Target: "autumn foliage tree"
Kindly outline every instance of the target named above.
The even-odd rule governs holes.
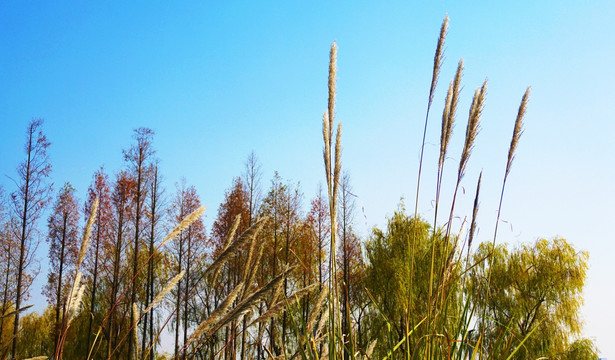
[[[69,183],[65,183],[58,193],[52,212],[48,220],[48,232],[47,241],[49,245],[49,260],[50,265],[47,284],[44,289],[44,293],[47,297],[49,303],[53,306],[55,311],[55,342],[59,341],[59,337],[61,329],[59,324],[64,323],[64,315],[66,311],[66,304],[71,284],[65,279],[72,279],[75,275],[77,257],[79,250],[79,218],[80,214],[77,200],[75,196],[75,190]]]
[[[178,284],[175,293],[174,313],[175,317],[175,356],[184,360],[188,349],[179,345],[187,343],[189,329],[192,323],[196,323],[200,320],[193,315],[193,309],[197,306],[193,291],[200,276],[200,270],[206,261],[207,240],[204,222],[199,218],[184,230],[182,230],[170,248],[175,266],[174,273],[178,274],[183,270],[185,275]],[[168,210],[172,222],[178,223],[189,214],[193,212],[201,206],[200,198],[194,186],[186,186],[184,179],[177,186],[176,193]],[[180,342],[180,332],[184,336]]]
[[[227,237],[238,215],[240,220],[236,233],[238,235],[242,233],[248,228],[251,217],[250,212],[250,197],[242,178],[238,177],[233,180],[231,187],[225,193],[224,199],[219,207],[216,219],[212,225],[211,238],[214,254],[214,256],[221,252],[226,246]],[[237,284],[241,275],[241,266],[240,255],[236,258],[228,262],[225,267],[225,274],[226,280],[223,285],[218,288],[218,297],[227,295]],[[229,344],[226,349],[225,356],[233,358],[236,352],[235,327],[227,327],[225,330],[225,343]]]
[[[116,179],[113,186],[111,197],[111,203],[113,227],[113,233],[107,240],[104,247],[105,248],[104,255],[107,260],[106,265],[106,276],[108,292],[106,297],[108,301],[106,308],[107,309],[108,324],[106,324],[107,357],[110,357],[113,350],[117,344],[120,333],[125,326],[125,318],[123,315],[128,313],[124,308],[122,316],[118,316],[120,309],[116,305],[122,284],[126,283],[126,275],[129,274],[128,269],[124,266],[125,258],[126,241],[128,236],[133,201],[134,187],[135,181],[125,170],[116,175]]]
[[[4,189],[0,186],[0,273],[0,294],[1,298],[0,311],[0,343],[4,343],[12,334],[12,329],[8,327],[11,325],[4,315],[9,312],[14,300],[15,290],[13,284],[15,280],[15,266],[18,255],[17,251],[18,247],[11,235],[11,228],[14,224],[9,217],[8,205]]]
[[[132,273],[133,281],[131,287],[130,308],[137,302],[137,290],[141,284],[136,278],[139,265],[140,240],[141,236],[143,216],[142,212],[147,193],[147,186],[149,179],[148,169],[149,162],[154,153],[152,142],[154,133],[151,129],[142,127],[134,130],[134,136],[136,143],[124,152],[124,158],[134,179],[134,205],[132,217],[134,230],[132,253]],[[129,336],[128,345],[128,353],[132,354],[133,349],[136,345],[133,340],[134,336]],[[133,312],[131,310],[130,315],[130,325],[135,321]],[[136,330],[130,329],[131,334]]]
[[[157,279],[156,264],[160,263],[159,261],[162,256],[156,249],[154,244],[157,240],[161,229],[164,216],[164,204],[163,195],[164,191],[161,185],[162,176],[159,172],[158,162],[154,162],[149,168],[150,179],[146,206],[147,224],[146,236],[148,243],[148,256],[151,260],[147,263],[147,270],[146,291],[144,305],[148,307],[155,298],[155,294]],[[154,345],[155,327],[154,322],[155,310],[150,313],[146,313],[143,320],[142,343],[141,353],[144,353],[148,343]],[[150,360],[154,360],[154,351],[149,351]]]
[[[108,176],[102,167],[94,173],[93,181],[88,190],[86,202],[84,208],[84,216],[87,218],[91,212],[94,201],[98,198],[99,203],[95,221],[93,225],[92,236],[92,244],[88,256],[86,266],[92,282],[91,290],[89,311],[90,313],[87,334],[87,348],[89,350],[93,334],[92,331],[95,319],[98,321],[102,311],[101,302],[97,297],[98,288],[100,283],[100,269],[106,262],[102,255],[105,242],[113,235],[112,226],[112,206],[111,189]]]

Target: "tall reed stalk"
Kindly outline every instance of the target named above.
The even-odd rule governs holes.
[[[494,232],[492,243],[492,249],[495,249],[495,245],[497,237],[498,227],[500,221],[501,211],[503,200],[506,183],[514,160],[517,146],[523,131],[523,120],[525,116],[531,88],[528,86],[523,96],[520,104],[514,126],[508,153],[506,166],[502,184]],[[491,294],[489,293],[491,277],[491,267],[488,272],[487,280],[486,297],[489,298]],[[484,323],[485,313],[482,317],[481,325],[484,329]]]
[[[335,121],[335,101],[337,61],[337,46],[335,42],[331,44],[328,83],[328,107],[323,116],[323,132],[324,150],[323,152],[329,204],[331,229],[330,234],[330,259],[329,294],[330,298],[329,307],[330,326],[329,335],[329,355],[331,359],[335,359],[337,355],[336,342],[336,330],[339,329],[338,322],[340,315],[337,310],[338,304],[338,291],[336,258],[337,216],[337,196],[340,179],[341,165],[341,141],[342,125],[340,121],[337,125],[337,129],[335,132],[335,145],[333,149],[333,141]]]
[[[429,114],[433,100],[444,56],[444,44],[448,29],[449,18],[447,14],[441,26],[440,32],[434,57],[432,77],[425,119],[424,128],[421,147],[417,183],[417,187],[415,205],[415,218],[418,214],[418,204],[419,200],[420,184],[422,169],[423,158]]]

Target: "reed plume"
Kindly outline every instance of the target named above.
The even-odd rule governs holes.
[[[463,73],[464,65],[464,61],[462,57],[459,62],[453,82],[453,91],[451,101],[451,107],[449,113],[449,122],[451,122],[451,127],[454,120],[456,114],[461,88],[461,82]]]
[[[321,291],[319,296],[307,322],[307,328],[310,329],[314,327],[317,318],[320,313],[320,311],[328,294],[327,288],[323,288]]]
[[[76,292],[72,298],[70,302],[70,307],[68,311],[69,316],[68,320],[69,322],[74,319],[74,317],[78,314],[81,307],[84,293],[85,292],[86,284],[81,284]]]
[[[434,210],[433,236],[434,240],[436,236],[440,195],[443,176],[444,164],[449,142],[453,132],[459,95],[461,90],[461,83],[464,66],[463,58],[459,61],[454,78],[449,86],[443,112],[440,138],[441,138],[440,150],[437,173],[436,186],[436,196]],[[435,245],[432,249],[430,269],[430,275],[428,297],[428,304],[432,303],[433,288],[435,264]],[[430,320],[427,324],[431,324]],[[428,315],[431,316],[431,311]]]
[[[97,195],[92,205],[92,208],[85,229],[79,253],[78,258],[76,269],[78,271],[85,257],[91,236],[93,224],[95,220],[97,213],[99,202],[98,196]]]
[[[327,184],[331,183],[331,152],[330,154],[331,148],[331,144],[330,140],[331,136],[331,132],[328,115],[326,110],[323,115],[323,140],[324,144],[323,155],[325,167],[326,176],[326,180]]]
[[[474,142],[479,131],[480,123],[480,119],[484,106],[484,102],[487,86],[487,81],[486,79],[480,89],[476,89],[470,110],[466,131],[466,135],[463,150],[461,155],[458,176],[458,182],[464,176],[467,163],[469,159],[474,146]]]
[[[377,339],[376,339],[371,342],[372,343],[368,346],[365,356],[366,354],[367,359],[370,359],[375,347],[377,343]]]
[[[0,315],[0,319],[10,317],[18,313],[20,313],[32,307],[34,305],[29,305],[22,307],[22,308],[11,311],[1,316]]]
[[[469,231],[468,246],[468,257],[470,250],[476,230],[476,222],[479,205],[479,197],[482,178],[482,170],[478,179],[475,197],[473,205],[473,209],[471,223]]]
[[[245,244],[254,240],[254,238],[261,230],[268,219],[267,217],[263,217],[245,231],[235,240],[230,243],[223,252],[219,254],[217,258],[212,262],[204,272],[205,275],[220,268],[225,263],[230,259],[236,256]],[[235,226],[229,234],[228,238],[232,238],[232,236],[236,230]]]
[[[335,114],[335,104],[337,46],[334,41],[331,47],[330,55],[328,85],[328,105],[327,112],[323,117],[323,126],[324,158],[330,214],[331,232],[329,268],[330,267],[331,274],[337,274],[336,265],[336,243],[337,221],[337,196],[341,170],[341,123],[338,123],[335,144],[335,148],[332,149],[333,134]],[[337,277],[334,275],[330,277],[330,292],[332,299],[330,303],[331,311],[331,339],[330,346],[334,346],[335,336],[335,317],[337,314],[335,310],[337,302]],[[334,163],[332,166],[332,159]]]
[[[184,348],[191,343],[198,339],[215,325],[216,320],[217,320],[229,310],[243,288],[243,283],[239,283],[233,290],[221,303],[212,313],[209,317],[199,324],[197,328],[187,341]]]
[[[506,170],[506,176],[510,171],[510,169],[515,156],[515,153],[518,142],[523,132],[523,120],[525,115],[527,104],[529,97],[531,88],[528,87],[522,98],[521,103],[519,107],[517,116],[514,127],[513,134],[509,150],[508,155]]]
[[[176,237],[184,230],[187,228],[203,214],[206,209],[206,206],[201,206],[193,212],[187,216],[166,236],[158,247],[159,248],[163,246]]]
[[[437,229],[437,220],[443,173],[444,168],[443,167],[446,157],[449,142],[453,132],[459,95],[461,90],[461,83],[464,66],[463,58],[459,60],[455,76],[450,85],[447,95],[443,112],[440,139],[440,150],[438,162],[436,185],[436,197],[434,215],[434,222],[433,226],[434,232],[434,236]]]
[[[495,245],[497,237],[498,227],[500,219],[505,187],[515,154],[516,148],[523,131],[523,122],[531,89],[529,86],[523,95],[515,122],[510,146],[507,158],[507,163],[502,184],[501,192],[499,202],[492,244],[492,248],[495,248]],[[491,269],[490,267],[487,277],[487,289],[490,289]],[[481,328],[485,324],[481,323]],[[482,318],[484,320],[484,312]]]
[[[263,314],[253,321],[249,326],[251,326],[256,323],[266,321],[273,317],[277,316],[285,310],[287,306],[299,302],[301,298],[302,298],[314,290],[314,288],[319,285],[315,283],[306,287],[296,291],[296,292],[280,301],[271,307]],[[293,301],[289,302],[289,299]]]
[[[469,113],[468,121],[466,129],[466,134],[463,148],[459,164],[457,180],[454,192],[448,221],[445,235],[445,239],[449,239],[451,230],[453,217],[457,194],[461,181],[465,174],[465,170],[473,148],[474,146],[474,142],[479,131],[480,123],[480,118],[484,105],[487,87],[487,80],[485,80],[481,87],[475,91]],[[450,256],[444,266],[443,270],[447,272],[450,262]],[[454,240],[453,252],[458,245],[459,236]]]
[[[440,146],[440,151],[439,155],[438,168],[441,169],[445,159],[449,141],[452,134],[452,122],[449,121],[449,114],[451,110],[451,105],[453,89],[453,82],[451,82],[448,89],[443,112],[442,119],[441,129]]]
[[[230,245],[235,236],[236,233],[241,221],[241,214],[237,214],[233,222],[232,226],[226,237],[224,244],[223,251],[227,249]]]
[[[328,82],[328,112],[329,128],[331,132],[333,128],[335,114],[334,110],[335,104],[336,80],[337,64],[336,66],[337,56],[337,46],[334,41],[331,46],[330,53],[329,73]],[[329,138],[329,145],[331,148],[331,138]]]
[[[147,313],[148,312],[162,301],[168,292],[170,292],[179,282],[183,277],[185,273],[185,270],[182,270],[179,274],[172,278],[162,290],[154,299],[151,303],[143,312],[143,314]]]
[[[499,221],[500,219],[502,202],[506,183],[515,155],[516,149],[520,138],[523,132],[523,120],[525,115],[531,88],[528,86],[523,96],[520,104],[514,126],[513,133],[510,145],[507,159],[507,163],[503,180],[498,210],[494,232],[493,244],[495,245]]]
[[[444,45],[446,36],[448,29],[448,24],[449,18],[447,14],[441,26],[440,32],[435,53],[429,97],[426,114],[420,155],[419,164],[415,205],[415,218],[418,214],[418,205],[420,188],[420,184],[425,143],[426,139],[426,133],[430,109],[432,104],[444,56]]]
[[[248,287],[253,281],[260,266],[264,250],[264,244],[261,244],[259,247],[258,253],[251,266],[248,277],[246,278],[245,283],[246,283]]]
[[[132,315],[134,320],[135,318],[135,322],[131,325],[134,329],[134,331],[132,331],[133,335],[134,335],[132,340],[134,343],[134,358],[139,359],[138,335],[138,329],[136,326],[138,323],[140,318],[136,303],[134,302],[133,301],[132,308]]]

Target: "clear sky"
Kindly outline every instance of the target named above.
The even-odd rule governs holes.
[[[615,156],[613,151],[615,80],[615,3],[606,1],[429,2],[422,5],[415,2],[250,2],[66,2],[4,1],[0,7],[0,183],[11,193],[16,166],[22,159],[25,125],[34,117],[45,118],[44,130],[50,140],[55,188],[70,180],[82,200],[93,173],[102,164],[112,173],[123,167],[121,150],[131,145],[132,128],[146,126],[156,130],[154,143],[170,193],[182,175],[200,191],[210,225],[225,190],[242,171],[247,154],[253,149],[263,164],[265,189],[276,169],[284,179],[301,182],[306,204],[323,180],[321,118],[326,106],[328,53],[332,40],[338,43],[338,76],[337,119],[343,122],[344,166],[351,174],[353,187],[365,212],[357,216],[357,227],[365,236],[373,225],[383,226],[403,196],[409,208],[413,208],[421,137],[435,46],[440,25],[447,12],[451,19],[445,61],[428,131],[420,212],[431,219],[439,135],[438,129],[445,92],[460,57],[466,65],[457,124],[449,152],[448,175],[452,175],[458,161],[471,93],[488,76],[489,88],[479,136],[463,184],[468,191],[460,195],[458,215],[469,214],[478,172],[484,170],[479,240],[488,240],[492,233],[506,155],[518,104],[527,85],[533,86],[525,127],[506,192],[499,241],[514,243],[561,236],[591,254],[583,313],[586,336],[596,339],[603,357],[615,357],[615,285],[615,238],[611,229],[615,213]],[[39,248],[42,271],[32,292],[32,301],[42,308],[41,285],[46,275],[46,245]],[[445,188],[452,188],[453,177],[445,178]],[[450,202],[450,192],[443,193],[444,203]],[[44,217],[38,224],[44,230]]]

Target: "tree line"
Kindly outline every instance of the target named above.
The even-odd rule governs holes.
[[[202,205],[197,189],[181,179],[171,193],[166,189],[153,145],[154,131],[146,128],[135,129],[132,144],[123,152],[125,167],[112,175],[102,167],[94,173],[84,201],[77,199],[75,188],[67,182],[54,192],[50,181],[51,167],[46,151],[50,144],[43,132],[41,119],[30,122],[26,134],[25,159],[18,167],[17,189],[7,196],[2,192],[2,240],[0,331],[4,357],[23,358],[45,355],[52,358],[62,343],[62,358],[135,358],[126,354],[140,354],[140,358],[250,359],[283,356],[301,344],[301,335],[319,307],[319,292],[309,292],[265,322],[250,323],[269,311],[275,296],[290,295],[313,284],[325,289],[331,275],[329,240],[331,225],[328,200],[321,187],[308,203],[299,184],[283,180],[277,171],[265,189],[261,165],[253,152],[248,156],[243,173],[232,180],[209,232],[200,217],[162,248],[156,247],[168,230]],[[349,172],[342,175],[338,199],[338,245],[336,258],[342,342],[349,345],[343,357],[352,358],[350,349],[371,349],[384,357],[389,350],[387,338],[404,339],[408,314],[414,314],[417,319],[428,312],[429,283],[436,286],[443,278],[430,279],[430,255],[434,252],[436,262],[445,262],[456,236],[446,237],[444,228],[434,230],[426,220],[406,214],[403,203],[388,221],[387,229],[375,229],[362,240],[353,229],[356,207]],[[509,330],[509,348],[537,327],[543,329],[525,343],[523,355],[548,348],[550,354],[561,356],[575,350],[596,354],[592,342],[585,339],[569,342],[581,330],[578,313],[587,264],[587,253],[579,253],[563,239],[543,240],[514,249],[484,243],[456,260],[451,276],[459,279],[448,293],[446,313],[452,320],[443,326],[453,326],[466,298],[479,299],[486,286],[495,294],[484,301],[474,301],[477,313],[485,311],[487,322],[479,322],[476,328],[498,340],[503,327]],[[244,279],[244,272],[253,271],[253,281],[262,286],[290,267],[294,268],[267,302],[260,303],[254,316],[243,316],[204,340],[204,345],[188,347],[189,338],[204,317],[211,315]],[[246,246],[218,272],[214,281],[203,281],[205,267],[229,247],[228,233],[242,234],[261,218],[268,218],[260,234],[260,261],[248,269],[245,261],[252,251]],[[95,200],[98,206],[91,231],[91,243],[83,263],[84,299],[64,342],[62,341],[72,280],[76,275],[81,236]],[[47,281],[42,291],[49,303],[42,314],[21,312],[29,298],[32,282],[37,273],[37,248],[40,237],[49,244]],[[430,331],[421,327],[400,347],[411,350]],[[154,298],[181,272],[181,279],[161,302]],[[160,346],[160,336],[171,337],[173,345],[167,354]],[[45,230],[39,228],[40,217],[48,208]],[[480,261],[495,253],[494,261]],[[156,301],[156,305],[150,312],[145,310]]]
[[[265,192],[261,165],[253,152],[248,156],[243,174],[233,179],[209,232],[199,218],[165,247],[157,250],[156,245],[170,228],[202,205],[195,187],[181,180],[170,194],[165,187],[153,145],[154,131],[141,127],[134,131],[133,142],[123,153],[125,167],[112,175],[102,167],[94,173],[85,199],[80,201],[73,186],[66,182],[55,192],[51,183],[51,164],[46,152],[50,144],[43,132],[41,120],[34,120],[28,126],[26,141],[26,159],[18,168],[20,189],[10,194],[9,204],[3,202],[2,224],[3,230],[2,301],[0,331],[5,356],[21,358],[54,354],[60,338],[67,310],[66,306],[76,269],[81,237],[94,200],[98,200],[98,210],[93,226],[91,244],[84,263],[84,279],[87,284],[83,309],[75,320],[63,351],[64,358],[79,358],[88,353],[101,325],[102,343],[94,358],[108,358],[112,353],[129,354],[134,353],[134,332],[138,331],[140,351],[153,360],[158,352],[162,327],[170,328],[173,339],[173,355],[184,358],[187,352],[182,346],[199,321],[200,314],[211,313],[240,281],[245,259],[240,256],[228,263],[212,288],[200,281],[204,265],[225,249],[228,234],[239,215],[240,221],[235,232],[240,235],[259,218],[270,218],[262,232],[263,241],[267,242],[255,278],[256,283],[264,283],[278,275],[287,265],[297,267],[285,280],[281,290],[285,295],[316,282],[325,285],[329,276],[326,243],[330,230],[328,205],[321,188],[307,206],[299,184],[286,181],[276,172]],[[263,346],[255,346],[251,333],[240,331],[247,326],[247,318],[217,334],[214,347],[197,353],[204,358],[221,350],[225,358],[266,356],[265,346],[279,354],[292,335],[291,319],[285,314],[256,330],[264,334]],[[359,240],[353,229],[354,206],[351,196],[350,179],[347,174],[342,187],[341,242],[338,260],[343,277],[348,280],[357,276],[363,266]],[[43,314],[20,312],[29,297],[32,280],[37,275],[48,276],[43,292],[49,302]],[[137,329],[131,329],[134,303],[141,311],[148,307],[168,282],[181,271],[185,271],[183,278],[160,306],[144,315]],[[49,274],[38,274],[36,249],[41,238],[49,244]],[[299,305],[302,318],[307,322],[315,296],[304,296]],[[49,211],[45,230],[39,228],[40,216]],[[349,309],[350,291],[344,287],[346,301],[344,306]],[[116,304],[118,293],[128,291],[121,302]],[[142,264],[147,264],[144,271],[137,272]],[[163,318],[173,311],[171,319]]]

